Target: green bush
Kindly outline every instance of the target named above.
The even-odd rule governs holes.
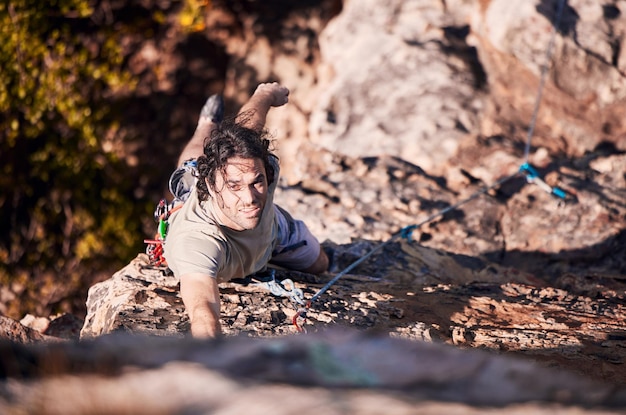
[[[143,240],[139,217],[146,215],[146,206],[134,202],[121,139],[115,135],[119,125],[107,103],[107,97],[125,90],[132,90],[135,81],[123,68],[124,56],[113,28],[94,25],[90,18],[92,11],[88,0],[63,0],[44,2],[37,0],[12,0],[0,3],[0,158],[0,212],[4,229],[0,235],[0,282],[6,315],[17,318],[28,312],[42,315],[55,312],[55,307],[68,308],[63,302],[67,294],[91,284],[96,270],[114,269],[136,254]],[[16,299],[7,302],[14,294]]]

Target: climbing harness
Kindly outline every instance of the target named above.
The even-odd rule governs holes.
[[[197,165],[197,161],[194,159],[189,159],[184,162],[182,166],[176,169],[172,174],[168,183],[168,187],[175,200],[182,202],[186,201],[190,194],[193,187],[196,183],[198,178]]]
[[[307,312],[315,301],[342,277],[390,243],[400,239],[405,239],[411,243],[413,231],[450,211],[455,209],[471,201],[521,174],[525,176],[527,182],[536,184],[543,190],[561,199],[566,199],[566,192],[559,188],[548,185],[540,176],[534,167],[529,164],[531,141],[533,135],[547,74],[548,64],[551,58],[552,50],[566,0],[560,0],[556,14],[551,37],[546,53],[546,63],[542,69],[536,100],[525,146],[523,162],[517,172],[501,179],[490,185],[474,193],[467,198],[453,205],[447,207],[431,215],[419,223],[403,227],[386,241],[378,245],[366,254],[341,271],[324,286],[320,289],[301,307],[297,311],[291,322],[300,333],[305,331],[299,320],[306,321]]]

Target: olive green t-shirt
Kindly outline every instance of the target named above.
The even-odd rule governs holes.
[[[278,180],[279,166],[273,157],[275,172],[275,179],[269,187],[267,200],[258,227],[249,230],[237,231],[222,225],[217,221],[211,200],[200,202],[195,185],[192,190],[191,194],[182,207],[169,218],[169,226],[164,248],[164,255],[170,268],[177,278],[190,273],[206,274],[216,278],[220,282],[249,275],[262,269],[270,259],[277,238],[278,228],[275,217],[273,199]]]

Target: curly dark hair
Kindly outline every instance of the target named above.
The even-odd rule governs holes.
[[[219,125],[213,129],[209,137],[204,140],[204,154],[197,159],[197,164],[199,179],[197,183],[198,198],[202,201],[209,199],[209,191],[206,182],[215,191],[216,172],[220,171],[224,173],[229,159],[234,157],[249,158],[257,158],[263,161],[269,186],[274,180],[275,172],[274,167],[270,160],[271,157],[276,157],[270,150],[270,141],[269,133],[265,130],[260,131],[245,127],[241,121],[231,120],[225,120]]]

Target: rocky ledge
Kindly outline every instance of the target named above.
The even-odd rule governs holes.
[[[622,369],[626,359],[626,307],[622,281],[604,281],[614,289],[602,291],[587,278],[566,274],[558,279],[556,286],[549,286],[531,274],[476,258],[443,252],[404,241],[387,244],[379,249],[380,242],[361,241],[343,245],[325,244],[326,249],[333,254],[334,266],[338,270],[374,250],[379,250],[369,260],[341,278],[313,303],[299,323],[308,333],[322,332],[330,328],[369,329],[394,337],[520,354],[545,366],[566,369],[585,377],[617,384],[626,384],[626,375]],[[149,266],[146,255],[142,254],[108,280],[91,287],[88,303],[88,314],[80,335],[84,339],[120,332],[158,336],[184,337],[190,328],[178,290],[178,282],[166,269]],[[290,298],[272,295],[263,283],[275,277],[277,281],[289,279],[303,292],[305,299],[312,298],[335,274],[319,277],[277,269],[273,275],[268,271],[240,280],[221,284],[223,324],[226,336],[241,335],[267,337],[295,335],[299,332],[292,319],[301,307]]]

